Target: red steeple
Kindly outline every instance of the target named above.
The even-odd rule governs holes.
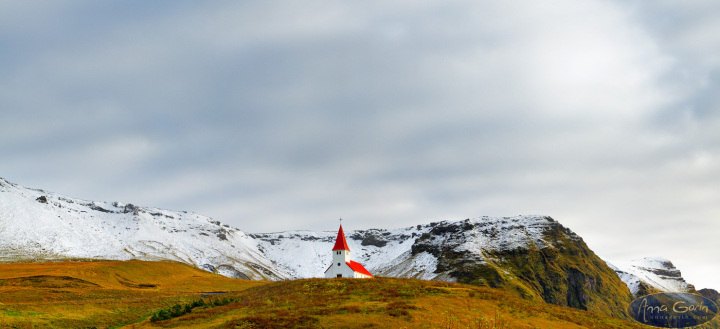
[[[332,251],[341,250],[345,250],[350,251],[350,250],[347,244],[343,230],[341,224],[340,227],[336,241],[336,242],[332,250]]]

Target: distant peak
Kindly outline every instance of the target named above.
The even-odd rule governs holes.
[[[669,260],[665,258],[656,256],[654,257],[646,257],[642,259],[634,260],[631,263],[632,265],[640,267],[652,268],[661,269],[674,269],[675,267],[673,263]]]

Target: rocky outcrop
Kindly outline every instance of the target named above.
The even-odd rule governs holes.
[[[625,262],[608,262],[608,264],[627,285],[635,297],[638,297],[659,292],[695,292],[694,286],[686,282],[682,276],[680,270],[676,268],[672,262],[664,258],[658,257],[647,257],[642,259]]]
[[[439,258],[435,272],[439,274],[444,272],[459,282],[511,290],[526,298],[541,299],[549,303],[602,313],[625,318],[624,306],[630,303],[632,296],[626,286],[604,262],[587,247],[581,238],[549,217],[540,217],[533,220],[506,218],[495,224],[492,220],[480,221],[442,222],[417,239],[412,247],[412,254],[427,252]],[[476,243],[479,241],[491,241],[490,246]]]

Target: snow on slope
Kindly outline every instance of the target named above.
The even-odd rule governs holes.
[[[485,216],[478,218],[466,220],[464,225],[471,225],[473,230],[468,230],[464,235],[465,241],[457,250],[464,251],[478,252],[486,250],[497,250],[502,251],[511,250],[519,248],[528,248],[534,245],[540,249],[552,245],[552,241],[546,241],[543,237],[543,233],[556,223],[549,216],[529,215],[527,216],[505,217],[491,217]]]
[[[424,234],[432,239],[430,243],[438,245],[457,245],[455,250],[459,252],[468,251],[483,260],[483,251],[496,250],[507,250],[534,245],[538,248],[543,248],[553,243],[543,239],[543,232],[556,223],[547,216],[532,215],[511,217],[482,217],[454,222],[445,221],[391,230],[374,229],[351,231],[345,230],[351,258],[363,264],[371,273],[387,276],[410,277],[423,279],[452,281],[454,279],[442,273],[435,273],[438,258],[426,252],[412,254],[412,247],[416,240]],[[275,264],[294,278],[323,277],[324,271],[332,261],[331,251],[338,231],[309,232],[305,231],[284,232],[257,234],[250,235],[258,240],[258,249]],[[456,230],[455,234],[445,234],[446,230]]]
[[[612,262],[606,261],[609,267],[616,271],[621,280],[626,284],[633,294],[637,296],[641,289],[641,284],[646,284],[662,292],[687,292],[695,289],[693,286],[684,281],[679,270],[668,260],[660,257],[647,257],[642,259],[625,262]]]
[[[24,188],[0,178],[0,261],[17,261],[83,259],[107,259],[176,260],[227,276],[255,279],[274,279],[321,277],[331,261],[331,250],[337,230],[318,232],[298,231],[258,234],[248,234],[202,215],[135,206],[131,204],[85,201],[41,190]],[[374,274],[435,280],[454,281],[445,272],[435,273],[439,259],[427,251],[413,252],[413,245],[422,235],[424,244],[451,246],[452,250],[471,254],[482,263],[485,251],[533,247],[541,248],[558,243],[544,239],[542,234],[556,224],[550,217],[540,216],[484,217],[451,222],[446,221],[390,230],[377,229],[346,231],[352,259],[361,263]],[[660,291],[687,291],[695,288],[685,282],[670,261],[660,258],[647,258],[636,261],[607,263],[636,295],[643,283]],[[572,238],[580,238],[567,230]]]
[[[331,250],[337,231],[312,232],[296,231],[250,235],[197,214],[142,207],[116,202],[111,203],[80,200],[41,190],[25,188],[0,178],[0,261],[23,261],[77,259],[108,259],[175,260],[228,276],[255,279],[274,279],[320,277],[331,261]],[[469,251],[481,257],[483,250],[516,248],[522,246],[535,245],[541,248],[550,242],[542,240],[542,231],[554,222],[549,217],[535,216],[519,216],[499,218],[484,217],[455,222],[441,222],[391,230],[377,229],[351,231],[346,234],[353,260],[361,263],[373,273],[384,275],[447,280],[454,280],[443,273],[435,273],[439,259],[428,252],[412,252],[413,244],[422,236],[431,237],[430,243],[446,244],[452,242],[457,251]],[[460,235],[445,234],[448,229],[462,231]],[[463,230],[468,224],[473,230]]]
[[[424,251],[414,255],[409,251],[407,251],[386,265],[384,269],[379,273],[385,276],[394,277],[417,278],[417,279],[447,281],[453,282],[457,280],[444,273],[435,273],[438,263],[438,259],[430,253]]]
[[[254,234],[250,236],[258,239],[258,249],[282,269],[296,278],[324,277],[324,272],[332,262],[331,250],[337,236],[337,231],[310,232],[306,231],[290,231],[275,233]],[[410,250],[412,242],[407,239],[420,235],[420,231],[415,228],[407,228],[389,231],[373,229],[365,231],[345,231],[351,259],[360,263],[372,273],[376,273],[394,259]],[[367,237],[374,237],[378,242],[374,245],[370,239],[364,239]]]
[[[86,201],[67,197],[46,191],[25,188],[0,178],[0,261],[20,261],[64,259],[109,259],[174,260],[232,277],[279,279],[288,277],[287,273],[277,271],[270,261],[257,251],[254,240],[243,232],[201,215],[135,206],[131,204]]]

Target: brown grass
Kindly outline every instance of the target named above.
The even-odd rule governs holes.
[[[138,324],[136,328],[380,328],[445,328],[449,329],[472,328],[644,328],[640,325],[622,320],[565,307],[550,305],[543,302],[522,299],[509,292],[495,289],[458,284],[407,279],[376,278],[371,280],[341,279],[312,279],[270,283],[240,292],[235,296],[240,302],[213,309],[197,309],[190,315],[166,321]]]
[[[276,282],[249,281],[222,277],[179,263],[129,261],[125,262],[84,262],[21,264],[0,264],[0,328],[286,328],[442,328],[446,329],[535,328],[646,328],[639,324],[575,309],[547,304],[541,301],[523,299],[509,291],[452,283],[380,277],[368,280],[350,279],[310,279]],[[163,321],[149,322],[150,316],[161,309],[170,309],[173,305],[190,303],[208,291],[228,291],[223,295],[209,298],[232,298],[238,301],[224,306],[193,308],[189,314]]]
[[[95,328],[115,327],[142,321],[158,309],[199,298],[201,292],[216,291],[240,291],[266,282],[231,279],[203,271],[187,265],[173,262],[113,261],[95,262],[76,262],[13,264],[0,264],[0,328]]]

